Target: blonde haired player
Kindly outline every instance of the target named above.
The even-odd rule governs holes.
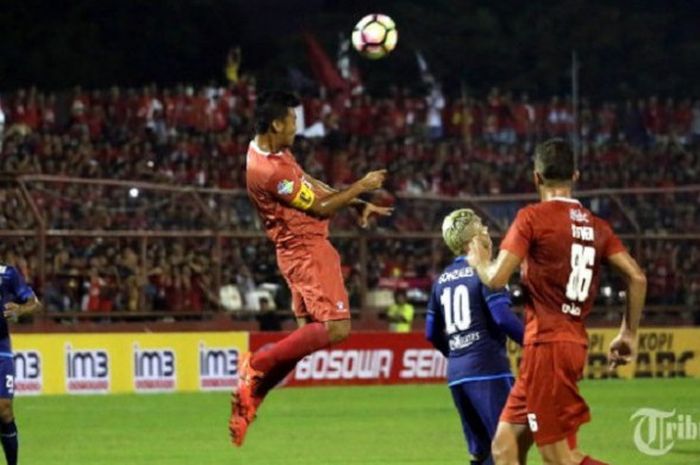
[[[459,209],[449,214],[443,221],[442,230],[444,241],[456,257],[438,278],[434,284],[428,307],[426,323],[426,336],[448,359],[448,385],[460,416],[471,459],[471,464],[492,464],[490,456],[491,442],[497,428],[498,420],[513,382],[505,347],[506,335],[521,345],[523,334],[523,325],[512,312],[509,294],[505,289],[491,291],[483,285],[466,257],[471,239],[487,232],[479,217],[471,209]]]

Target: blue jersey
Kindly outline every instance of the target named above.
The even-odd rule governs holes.
[[[0,294],[2,301],[2,311],[8,302],[22,303],[26,303],[34,294],[33,290],[26,283],[20,272],[15,267],[0,265]],[[10,353],[11,348],[8,324],[4,314],[0,312],[0,353]]]
[[[448,357],[448,384],[454,385],[469,381],[493,379],[512,376],[506,352],[506,328],[515,339],[522,339],[523,324],[510,311],[510,296],[506,290],[492,291],[482,284],[476,272],[463,256],[457,258],[447,267],[434,284],[428,307],[426,326],[426,334],[436,347]]]

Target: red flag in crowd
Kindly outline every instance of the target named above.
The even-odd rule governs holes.
[[[346,84],[340,75],[335,65],[316,38],[313,34],[305,31],[304,37],[307,47],[307,52],[312,71],[316,80],[330,91],[338,91],[345,90]]]

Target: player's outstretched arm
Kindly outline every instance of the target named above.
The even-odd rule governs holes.
[[[390,216],[393,212],[393,208],[389,207],[382,207],[355,197],[354,199],[348,204],[357,208],[359,215],[358,222],[361,227],[366,228],[369,224],[369,217],[373,214],[384,216]],[[317,179],[305,174],[305,178],[313,185],[314,189],[329,195],[336,194],[338,190]]]
[[[339,210],[353,203],[359,195],[381,188],[386,177],[387,170],[378,170],[367,173],[362,179],[357,181],[344,190],[334,192],[322,198],[315,197],[312,202],[307,211],[321,217],[329,217]]]
[[[469,263],[476,271],[480,279],[485,286],[491,289],[497,289],[505,287],[513,274],[520,265],[522,258],[506,250],[501,250],[495,261],[491,261],[491,253],[492,246],[490,238],[487,234],[479,234],[472,239],[469,250],[468,259]]]
[[[627,282],[627,300],[619,334],[610,344],[609,361],[611,368],[628,363],[633,357],[635,353],[637,333],[646,296],[647,282],[646,276],[633,257],[627,252],[623,251],[610,256],[606,259],[610,265]]]

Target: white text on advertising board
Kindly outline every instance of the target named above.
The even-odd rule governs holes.
[[[393,359],[393,354],[391,350],[383,349],[379,350],[324,350],[313,353],[299,362],[294,375],[297,380],[319,380],[386,379],[390,378]]]
[[[446,376],[447,361],[441,353],[432,349],[409,349],[404,353],[403,360],[403,367],[399,376],[403,379],[414,379],[441,378]]]

